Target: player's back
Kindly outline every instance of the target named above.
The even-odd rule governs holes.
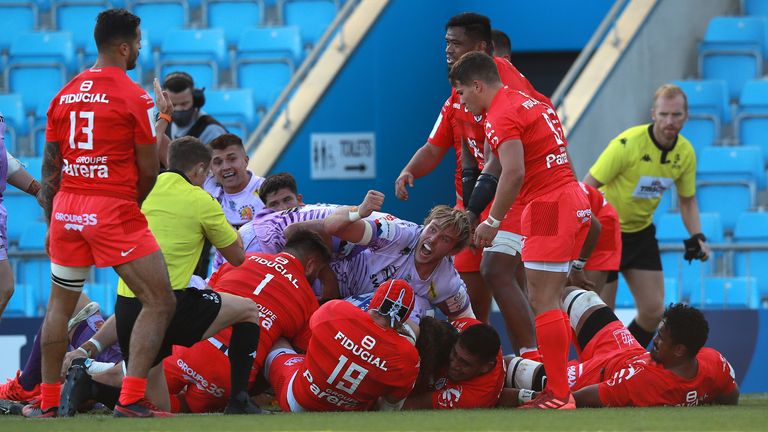
[[[308,411],[357,411],[370,409],[380,396],[389,395],[396,399],[404,399],[410,393],[418,372],[419,357],[415,348],[405,337],[400,335],[393,329],[379,326],[368,313],[343,300],[335,300],[325,304],[315,313],[310,321],[312,333],[304,367],[295,377],[292,390],[297,402]]]
[[[107,195],[136,200],[137,168],[135,154],[135,144],[155,144],[154,117],[154,102],[147,92],[129,78],[122,69],[115,67],[86,69],[62,88],[52,101],[48,113],[46,141],[57,142],[63,159],[61,189],[86,195]]]
[[[566,149],[567,144],[557,113],[548,105],[523,92],[505,88],[494,99],[488,113],[486,121],[486,136],[494,149],[506,141],[518,138],[523,143],[525,170],[524,182],[520,191],[520,199],[526,203],[539,196],[552,191],[565,184],[576,181],[567,156]]]
[[[296,336],[319,306],[318,302],[311,287],[306,279],[304,268],[296,258],[285,252],[276,255],[262,253],[248,254],[244,263],[237,267],[227,264],[223,265],[211,278],[208,284],[217,291],[234,294],[254,300],[260,307],[261,320],[260,325],[266,330],[287,338]]]
[[[287,226],[293,223],[313,220],[322,219],[329,215],[338,206],[325,204],[315,204],[296,207],[278,212],[266,213],[260,213],[260,218],[252,221],[252,229],[255,237],[254,241],[260,244],[261,250],[268,253],[276,253],[282,250],[285,244],[285,238],[284,231]]]

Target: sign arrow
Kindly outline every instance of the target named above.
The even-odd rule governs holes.
[[[348,165],[344,167],[345,171],[356,171],[365,172],[367,168],[365,164],[361,163],[358,165]]]

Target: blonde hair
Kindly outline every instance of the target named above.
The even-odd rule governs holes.
[[[424,221],[424,227],[434,221],[439,228],[450,228],[456,233],[457,239],[455,250],[460,250],[467,246],[469,242],[470,230],[470,222],[465,212],[450,207],[445,205],[439,205],[432,208]]]
[[[657,100],[662,97],[666,99],[672,99],[678,96],[682,96],[684,103],[684,109],[686,113],[688,110],[688,104],[687,97],[683,90],[679,86],[672,84],[664,84],[658,88],[655,92],[653,102],[653,109],[655,109]]]

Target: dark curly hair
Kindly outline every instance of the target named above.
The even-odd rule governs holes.
[[[675,343],[684,345],[691,356],[695,356],[704,345],[708,339],[709,329],[708,323],[702,312],[694,307],[679,303],[668,305],[663,315],[664,326]]]
[[[419,373],[414,388],[415,393],[426,391],[432,378],[436,375],[439,370],[448,365],[450,352],[455,343],[458,338],[458,332],[450,323],[436,319],[432,317],[425,317],[421,319],[419,326],[420,330],[419,335],[416,345],[420,358],[420,366]]]

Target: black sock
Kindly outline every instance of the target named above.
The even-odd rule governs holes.
[[[235,399],[240,392],[247,392],[248,379],[254,360],[250,355],[256,350],[258,345],[260,328],[257,323],[244,322],[233,325],[228,352],[231,369],[231,399]]]
[[[630,332],[641,345],[647,349],[655,334],[655,331],[648,331],[644,329],[634,320],[627,327]]]
[[[121,389],[119,387],[115,387],[92,380],[91,385],[91,394],[92,398],[108,407],[112,410],[119,399]]]

